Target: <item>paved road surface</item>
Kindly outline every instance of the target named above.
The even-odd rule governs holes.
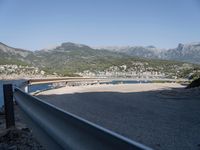
[[[105,85],[107,86],[82,87],[64,88],[43,92],[37,96],[65,110],[80,116],[86,119],[125,136],[155,149],[164,150],[200,150],[200,91],[198,88],[194,94],[191,90],[179,89],[170,90],[162,86],[158,86],[156,87],[162,91],[155,91],[156,88],[148,88],[148,85],[121,85],[111,86]],[[142,87],[142,90],[138,89]],[[144,86],[147,87],[145,90]]]

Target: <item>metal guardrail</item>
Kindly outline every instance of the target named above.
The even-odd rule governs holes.
[[[36,136],[44,145],[47,149],[52,150],[61,150],[65,149],[80,150],[151,150],[151,149],[141,144],[124,137],[88,121],[73,114],[64,111],[48,103],[44,102],[38,98],[32,96],[24,92],[18,88],[14,88],[14,97],[16,101],[21,109],[23,113],[22,113],[26,119],[27,123],[33,130]]]
[[[29,79],[28,82],[29,85],[43,83],[50,83],[59,82],[68,81],[66,82],[75,81],[95,81],[104,80],[107,78],[97,78],[93,77],[95,78],[87,77],[60,77],[58,78],[52,78],[36,79]]]
[[[61,77],[57,78],[45,78],[33,79],[29,79],[23,82],[19,85],[20,89],[21,89],[27,93],[29,92],[29,86],[34,85],[40,84],[53,83],[57,83],[62,82],[66,84],[72,82],[91,82],[95,81],[99,82],[106,81],[109,79],[103,78],[97,78],[93,77],[95,78],[85,77]]]
[[[161,78],[157,79],[151,78],[148,79],[144,78],[117,78],[101,77],[60,77],[58,78],[47,78],[41,79],[43,78],[39,79],[31,79],[27,80],[27,82],[29,85],[45,83],[50,83],[61,82],[65,81],[67,82],[71,82],[76,81],[74,82],[90,81],[112,81],[116,80],[125,81],[132,81],[130,80],[137,81],[153,81],[157,82],[155,81],[171,82],[186,82],[189,80],[185,79],[175,79]]]

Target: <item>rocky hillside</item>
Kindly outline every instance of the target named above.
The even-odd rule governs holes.
[[[153,46],[149,46],[145,47],[141,46],[135,46],[117,47],[105,47],[101,49],[107,49],[111,51],[117,52],[121,52],[132,56],[142,57],[147,58],[171,60],[182,61],[187,62],[200,64],[200,43],[192,43],[188,44],[179,44],[177,48],[171,49],[160,49]]]
[[[192,43],[190,44],[179,44],[177,48],[173,49],[170,49],[165,52],[161,53],[162,55],[161,54],[160,58],[170,60],[176,60],[189,62],[193,63],[197,63],[200,64],[200,43]]]
[[[0,42],[0,64],[27,64],[29,62],[28,59],[29,56],[33,55],[33,52],[21,49],[15,48],[13,48],[4,44]]]
[[[98,49],[103,50],[107,50],[115,52],[122,53],[126,54],[130,56],[136,56],[138,57],[158,59],[160,58],[160,54],[162,50],[157,48],[153,46],[149,46],[145,47],[141,46],[125,46],[121,47],[113,46],[114,47],[111,46],[107,47],[101,47]]]

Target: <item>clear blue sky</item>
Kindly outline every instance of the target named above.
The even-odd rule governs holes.
[[[153,45],[162,48],[169,48],[176,47],[178,43],[200,42],[200,0],[97,0],[17,0],[0,0],[0,41],[14,47],[18,47],[33,50],[40,49],[52,46],[68,41],[85,44],[93,46],[124,45],[144,45],[142,46]]]

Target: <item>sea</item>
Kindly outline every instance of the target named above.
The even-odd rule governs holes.
[[[16,86],[18,86],[26,80],[0,80],[0,107],[2,107],[4,103],[3,96],[3,84],[12,84]],[[35,92],[44,90],[48,90],[54,88],[54,87],[52,83],[45,83],[41,84],[38,84],[29,86],[29,90],[30,94],[31,92]],[[114,80],[110,82],[102,82],[102,84],[129,84],[144,83],[149,83],[152,81],[142,80]]]

